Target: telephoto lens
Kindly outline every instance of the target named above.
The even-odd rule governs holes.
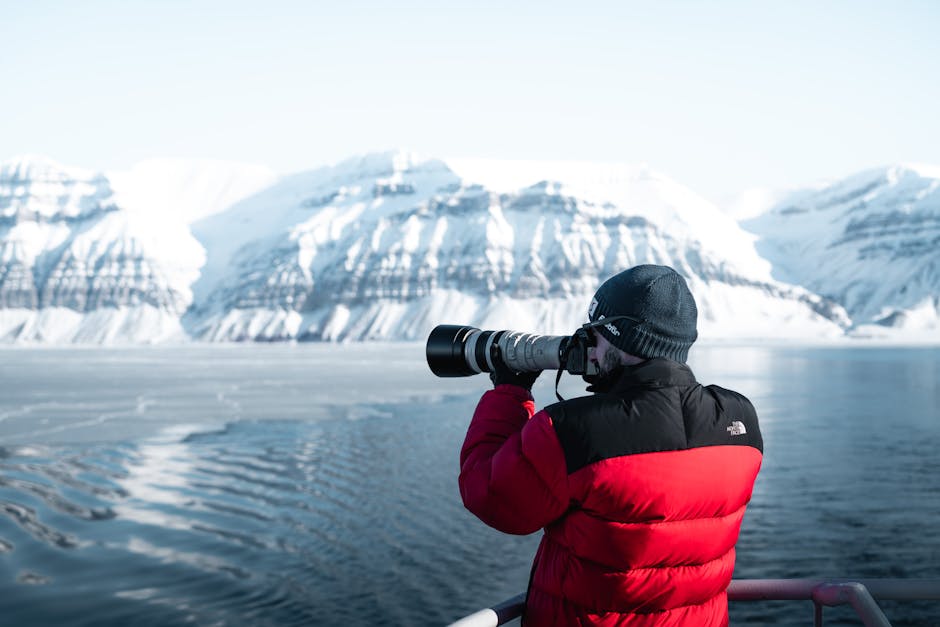
[[[494,357],[497,345],[503,362],[511,369],[517,372],[565,369],[574,374],[590,374],[591,365],[587,357],[588,344],[576,334],[572,336],[550,336],[503,330],[495,331],[483,331],[472,326],[450,325],[439,325],[430,332],[426,347],[426,358],[431,371],[439,377],[464,377],[494,370]]]

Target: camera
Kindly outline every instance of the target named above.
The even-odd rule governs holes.
[[[464,377],[495,370],[496,359],[501,359],[505,365],[515,372],[550,370],[563,370],[576,375],[597,375],[596,365],[588,359],[588,350],[593,344],[593,340],[587,328],[583,327],[570,336],[548,336],[505,330],[481,330],[472,326],[450,325],[439,325],[432,330],[428,338],[426,348],[426,358],[431,371],[439,377]]]

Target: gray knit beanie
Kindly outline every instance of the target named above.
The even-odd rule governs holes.
[[[684,279],[671,267],[655,265],[640,265],[624,271],[610,278],[599,287],[589,308],[589,320],[594,322],[615,316],[628,316],[595,327],[611,344],[631,355],[646,358],[663,357],[680,362],[686,362],[689,348],[697,338],[697,308],[693,297]]]

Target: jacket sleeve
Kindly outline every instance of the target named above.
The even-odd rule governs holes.
[[[465,507],[488,525],[506,533],[529,534],[547,525],[561,516],[569,507],[569,493],[565,457],[549,416],[544,410],[533,416],[535,408],[531,394],[520,386],[500,385],[483,395],[472,418],[460,456],[461,470],[459,478],[460,491]]]

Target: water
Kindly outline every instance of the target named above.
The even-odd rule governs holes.
[[[458,454],[469,416],[486,379],[440,380],[427,373],[419,345],[376,346],[266,346],[133,349],[1,350],[0,360],[0,625],[355,625],[440,624],[524,590],[538,535],[514,538],[489,529],[462,508],[456,488]],[[750,395],[760,414],[767,453],[738,546],[737,577],[940,577],[940,349],[699,346],[690,361],[702,382],[715,382]],[[808,603],[732,604],[732,624],[812,625],[812,605]],[[895,625],[940,624],[940,603],[882,604]],[[826,625],[859,625],[849,609],[826,609]],[[553,377],[543,376],[535,388],[538,402],[551,402]],[[567,396],[580,389],[573,379],[562,388]]]

